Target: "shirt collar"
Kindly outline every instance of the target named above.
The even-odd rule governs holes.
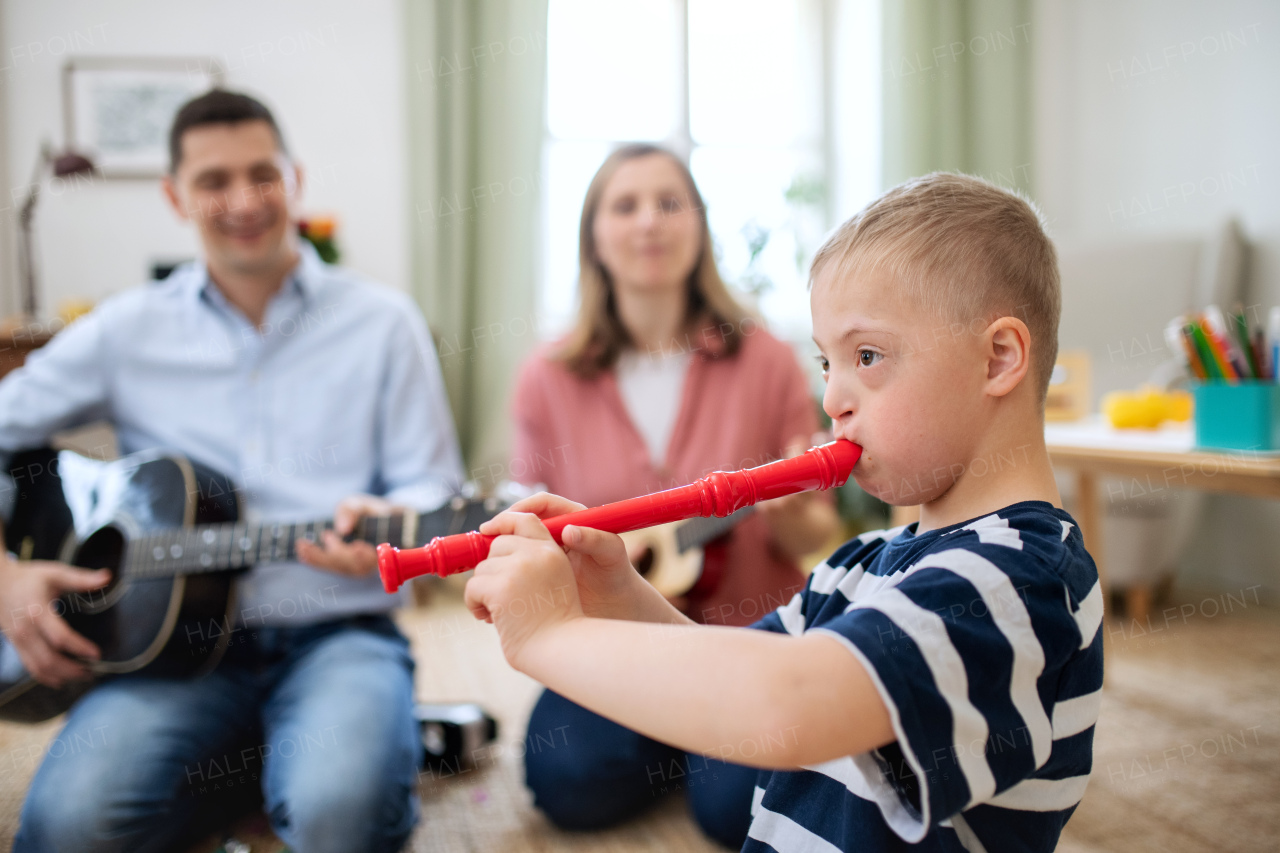
[[[312,302],[320,290],[326,266],[310,242],[304,239],[299,239],[297,247],[299,261],[287,275],[283,289],[292,289],[302,297],[305,303]],[[214,304],[225,305],[226,301],[224,296],[214,284],[209,274],[207,264],[197,259],[189,268],[190,282],[190,294],[193,299],[207,298],[213,300]]]

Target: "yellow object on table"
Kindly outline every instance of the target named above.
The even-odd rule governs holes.
[[[81,298],[70,298],[62,300],[59,304],[58,316],[64,325],[69,325],[76,320],[92,311],[94,307],[94,302]]]
[[[1112,392],[1104,396],[1100,407],[1113,427],[1124,429],[1132,428],[1157,429],[1165,420],[1186,421],[1191,418],[1193,405],[1192,395],[1185,391],[1161,391],[1149,386],[1134,392]]]

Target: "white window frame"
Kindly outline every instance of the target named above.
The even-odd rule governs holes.
[[[815,84],[820,87],[820,135],[816,146],[799,142],[787,147],[814,157],[826,188],[822,214],[827,230],[872,199],[881,189],[880,121],[881,117],[881,63],[880,52],[881,0],[799,0],[809,6],[801,13],[807,24],[808,41],[820,50],[820,71]],[[700,145],[691,133],[689,39],[689,0],[668,0],[674,7],[676,62],[675,122],[667,137],[652,141],[675,152],[687,165]],[[539,266],[539,312],[543,338],[557,337],[572,318],[542,318],[546,288],[561,284],[548,281],[545,256]],[[558,137],[551,132],[548,110],[544,110],[542,144],[544,155],[554,143],[584,142],[588,140]],[[544,210],[540,227],[540,246],[544,252],[549,246],[549,224]],[[796,343],[807,341],[809,333],[796,328],[780,330]],[[633,140],[594,140],[611,149]]]

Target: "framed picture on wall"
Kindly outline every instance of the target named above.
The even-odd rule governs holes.
[[[63,71],[63,103],[66,146],[91,157],[105,178],[154,178],[162,176],[168,164],[167,131],[179,107],[192,97],[224,83],[224,69],[218,60],[209,58],[79,57],[67,61]]]

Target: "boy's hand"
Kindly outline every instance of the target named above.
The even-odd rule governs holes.
[[[586,615],[604,618],[629,618],[632,600],[636,594],[638,582],[640,590],[647,586],[629,561],[622,539],[618,535],[589,528],[570,526],[562,532],[562,542],[574,574],[581,608]],[[549,493],[542,492],[513,504],[509,511],[531,513],[543,519],[586,509],[583,505]],[[493,534],[503,532],[494,527],[495,519],[479,527],[480,533]]]
[[[568,558],[538,518],[532,514],[508,510],[486,523],[481,532],[499,537],[492,544],[488,558],[478,565],[465,590],[465,603],[476,618],[491,622],[497,627],[504,654],[513,667],[520,669],[521,655],[529,641],[555,626],[583,617],[573,570]]]

